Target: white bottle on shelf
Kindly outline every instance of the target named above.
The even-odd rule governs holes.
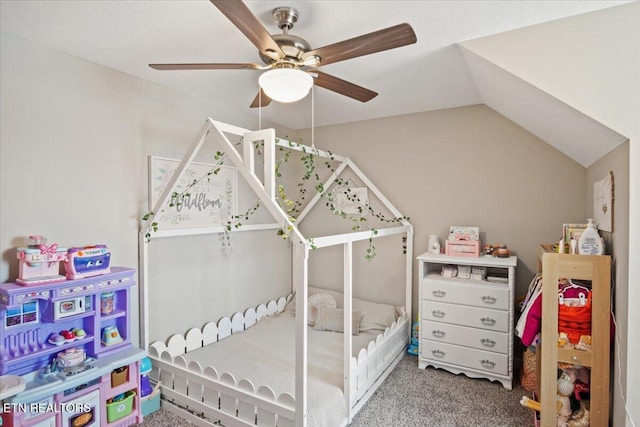
[[[593,219],[587,219],[588,222],[587,227],[580,236],[578,244],[578,253],[582,255],[600,255],[604,254],[604,245],[598,233],[598,231]]]

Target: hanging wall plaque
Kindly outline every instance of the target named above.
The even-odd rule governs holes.
[[[201,228],[223,226],[237,214],[237,168],[196,162],[192,162],[187,168],[179,179],[171,197],[156,218],[159,228],[166,229]],[[178,160],[150,156],[149,161],[149,191],[150,209],[152,209],[172,177],[179,164]]]
[[[594,183],[594,219],[599,230],[610,232],[614,231],[613,230],[614,193],[614,182],[613,173],[611,170],[603,179]]]

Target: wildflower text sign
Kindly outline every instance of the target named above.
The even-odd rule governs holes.
[[[237,214],[237,169],[233,167],[195,162],[191,162],[179,178],[168,200],[156,217],[156,221],[160,229],[201,228],[223,226]],[[178,160],[149,156],[149,210],[153,208],[179,165]]]

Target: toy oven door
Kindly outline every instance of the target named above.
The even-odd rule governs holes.
[[[63,404],[62,413],[62,427],[100,427],[100,407],[99,390],[95,390],[80,397],[75,398],[68,401]]]

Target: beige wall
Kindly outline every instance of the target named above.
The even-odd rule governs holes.
[[[213,101],[197,99],[1,32],[0,67],[0,97],[2,112],[0,119],[0,250],[2,254],[0,281],[14,281],[17,275],[16,247],[23,245],[25,237],[31,234],[41,234],[65,247],[106,243],[112,250],[112,264],[138,268],[138,233],[140,218],[147,210],[147,155],[181,158],[207,117],[249,128],[258,124],[251,116],[231,113]],[[233,264],[225,263],[226,269],[213,270],[212,263],[221,251],[216,235],[207,239],[179,238],[168,250],[162,242],[153,247],[154,274],[168,279],[163,283],[153,282],[155,299],[152,305],[155,338],[177,331],[183,332],[189,326],[264,302],[266,290],[247,289],[253,271],[255,281],[262,277],[266,261],[259,257],[247,260],[254,269],[245,269],[241,275],[244,284],[218,293],[222,284],[231,283],[237,276]],[[192,292],[188,284],[204,277],[208,279],[207,286]],[[243,239],[239,236],[236,240],[236,259],[242,259]],[[171,274],[162,274],[162,266],[172,266]],[[134,296],[134,318],[137,323],[137,295]],[[193,271],[204,264],[209,266],[198,274]],[[289,130],[282,128],[279,133],[288,134]],[[284,263],[278,272],[287,269]],[[288,282],[290,273],[284,273]]]
[[[600,159],[587,169],[586,191],[588,214],[591,218],[594,210],[593,201],[593,186],[595,182],[601,180],[611,171],[614,177],[613,232],[600,232],[606,243],[606,253],[612,255],[613,275],[612,279],[613,297],[613,310],[616,322],[616,337],[613,343],[613,370],[614,386],[611,392],[614,397],[614,420],[624,420],[624,402],[619,390],[626,390],[629,384],[626,373],[628,353],[622,350],[627,348],[631,338],[628,334],[629,328],[629,310],[632,305],[629,301],[629,258],[628,254],[629,240],[629,155],[630,143],[627,142]],[[617,381],[622,382],[618,387]]]
[[[537,268],[536,249],[540,243],[560,240],[563,222],[584,222],[586,215],[585,185],[586,169],[486,106],[472,106],[320,128],[315,129],[315,146],[350,157],[402,213],[410,217],[415,228],[414,255],[426,251],[428,234],[436,234],[444,240],[451,225],[471,225],[480,227],[483,242],[504,243],[520,258],[517,273],[517,295],[523,295]],[[310,143],[310,131],[297,134],[305,142]],[[417,297],[417,285],[414,278],[414,313]],[[311,272],[311,280],[322,280]]]

